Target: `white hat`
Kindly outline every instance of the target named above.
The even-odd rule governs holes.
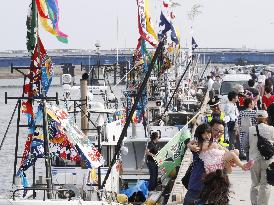
[[[242,85],[238,84],[237,84],[233,87],[236,92],[240,93],[244,93],[244,87]]]
[[[267,111],[263,110],[258,110],[256,114],[256,117],[259,118],[267,118],[268,116],[268,115]]]
[[[244,93],[244,87],[241,85],[239,85],[238,90],[239,93]]]

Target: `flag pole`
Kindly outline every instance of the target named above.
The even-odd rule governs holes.
[[[44,156],[45,160],[46,176],[47,196],[48,199],[52,199],[52,188],[53,190],[52,183],[51,164],[51,162],[49,154],[49,150],[48,133],[48,125],[46,107],[46,92],[42,87],[42,80],[41,78],[40,85],[40,93],[42,94],[43,118],[43,127],[44,147]],[[37,10],[35,1],[33,0],[34,5],[36,14],[37,28],[37,42],[38,55],[39,63],[38,65],[41,70],[42,64],[42,62],[40,50],[39,28],[39,24],[38,19],[39,19],[38,12]]]
[[[116,160],[117,157],[120,152],[121,146],[124,138],[127,132],[127,130],[133,115],[137,107],[137,105],[146,86],[149,78],[154,67],[154,65],[158,56],[163,48],[165,41],[165,39],[162,39],[159,44],[152,59],[145,76],[143,81],[139,89],[133,105],[127,118],[124,126],[117,144],[116,150],[114,154],[107,172],[101,187],[104,187],[112,169],[113,165],[115,164]]]

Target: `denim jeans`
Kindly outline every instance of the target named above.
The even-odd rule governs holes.
[[[147,168],[148,166],[150,176],[149,183],[149,188],[148,186],[149,191],[154,191],[156,189],[158,176],[158,168],[157,164],[154,161],[148,160],[146,161],[147,165]]]

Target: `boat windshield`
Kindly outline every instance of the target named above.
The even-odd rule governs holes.
[[[238,85],[243,85],[244,89],[245,89],[249,86],[247,86],[247,81],[226,81],[222,82],[220,90],[220,94],[222,95],[226,95],[231,91],[232,91],[235,86],[235,85],[240,84]]]

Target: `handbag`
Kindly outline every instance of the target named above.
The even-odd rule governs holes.
[[[274,162],[272,162],[268,167],[266,171],[266,175],[268,184],[272,185],[273,187],[274,185]]]
[[[274,147],[267,139],[263,137],[259,134],[258,125],[256,126],[256,130],[258,138],[257,147],[260,153],[265,160],[267,160],[271,159],[274,154]]]
[[[184,176],[181,181],[182,181],[182,184],[186,187],[184,188],[188,189],[188,186],[190,178],[193,168],[193,161],[189,166]]]

